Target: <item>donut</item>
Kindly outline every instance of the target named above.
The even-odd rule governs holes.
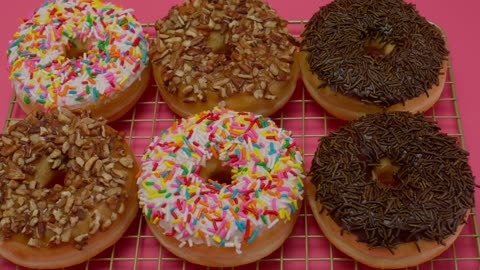
[[[235,112],[231,110],[215,108],[211,111],[205,111],[182,120],[162,132],[149,146],[142,160],[140,176],[137,181],[139,188],[139,202],[151,231],[164,247],[177,256],[193,263],[213,267],[228,267],[241,265],[256,261],[268,255],[281,246],[292,231],[302,205],[304,172],[302,155],[288,131],[277,127],[270,119],[248,112]]]
[[[59,108],[46,113],[39,111],[32,112],[24,119],[9,127],[7,133],[0,135],[0,256],[14,263],[28,268],[43,269],[63,268],[84,262],[114,244],[123,234],[136,216],[138,209],[136,178],[138,167],[133,154],[124,140],[124,135],[107,126],[105,119],[91,118],[86,112],[75,114],[64,108]]]
[[[8,49],[8,62],[11,82],[19,105],[27,114],[33,111],[49,111],[58,107],[65,107],[72,111],[90,110],[92,117],[102,117],[110,121],[116,120],[130,110],[142,95],[148,84],[151,74],[151,70],[147,54],[149,47],[141,26],[129,11],[110,3],[103,3],[98,0],[87,1],[79,0],[57,0],[45,2],[29,19],[24,19]]]
[[[162,97],[172,111],[183,117],[220,107],[226,107],[236,111],[248,111],[268,116],[276,112],[286,104],[295,90],[299,72],[296,43],[287,28],[287,22],[279,17],[270,5],[261,0],[196,0],[175,6],[169,11],[168,16],[156,22],[156,37],[152,50],[152,62],[154,77]]]
[[[423,112],[431,108],[441,95],[446,78],[448,51],[440,30],[419,14],[413,4],[408,4],[400,0],[335,0],[319,9],[308,22],[302,36],[300,64],[304,85],[314,100],[335,117],[346,120],[352,120],[368,113],[391,111],[409,111],[413,113]]]
[[[435,257],[450,247],[462,230],[474,204],[474,191],[475,185],[467,157],[468,153],[456,144],[456,139],[440,132],[440,128],[419,113],[415,114],[408,112],[387,112],[366,115],[329,134],[321,140],[313,159],[307,186],[307,197],[316,220],[327,238],[340,250],[361,263],[381,269],[402,268],[418,265]]]

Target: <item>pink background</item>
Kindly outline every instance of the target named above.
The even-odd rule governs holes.
[[[453,79],[455,84],[464,136],[466,144],[466,148],[470,153],[470,162],[475,176],[480,175],[480,128],[477,119],[480,114],[480,106],[477,100],[480,96],[480,90],[476,82],[478,75],[480,57],[475,49],[480,49],[480,40],[478,27],[480,26],[480,2],[472,0],[462,0],[458,1],[446,0],[416,0],[411,2],[415,3],[419,12],[429,20],[440,26],[446,34],[448,41],[453,72]],[[30,16],[34,8],[39,6],[44,2],[40,0],[15,0],[3,5],[0,14],[1,25],[0,36],[0,52],[3,52],[3,60],[0,60],[0,87],[4,91],[0,91],[0,128],[4,124],[7,117],[9,102],[12,97],[12,89],[8,77],[6,51],[12,36],[19,24],[19,18]],[[125,7],[133,8],[138,19],[143,22],[153,22],[159,18],[165,16],[172,5],[180,2],[180,0],[111,0]],[[329,2],[325,0],[270,0],[271,5],[276,9],[281,16],[289,20],[308,19],[317,11],[318,7]],[[480,192],[476,192],[477,209],[480,202]]]

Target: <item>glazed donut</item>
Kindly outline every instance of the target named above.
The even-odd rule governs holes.
[[[315,154],[309,174],[308,198],[312,211],[324,234],[337,248],[361,263],[378,268],[405,268],[417,265],[433,258],[449,248],[460,233],[474,204],[474,191],[475,185],[470,167],[467,159],[468,153],[457,146],[456,139],[440,132],[436,124],[427,120],[420,114],[415,115],[408,112],[388,112],[367,115],[349,123],[345,126],[323,138]]]
[[[225,107],[238,111],[248,111],[268,116],[274,113],[286,104],[294,92],[299,73],[295,41],[288,31],[286,21],[278,17],[276,13],[268,4],[261,0],[195,0],[173,7],[167,17],[156,22],[156,38],[153,47],[152,61],[154,77],[161,95],[171,110],[182,117],[219,107]]]
[[[153,140],[144,156],[140,175],[138,179],[140,204],[146,217],[148,226],[164,247],[177,256],[197,264],[215,267],[228,267],[250,263],[265,257],[281,246],[291,232],[299,213],[303,198],[303,157],[288,131],[278,128],[273,121],[255,114],[215,108],[180,121],[164,131]]]
[[[89,1],[75,0],[67,1],[58,0],[47,2],[35,11],[34,15],[23,22],[15,34],[8,51],[8,58],[10,77],[18,103],[24,112],[47,111],[59,107],[68,107],[71,111],[90,110],[92,117],[103,117],[109,121],[118,119],[132,108],[146,89],[151,75],[147,54],[149,46],[141,27],[129,10],[124,10],[118,6],[108,3],[103,3],[98,0]]]
[[[368,113],[388,111],[409,111],[413,113],[423,112],[431,108],[441,95],[446,77],[448,52],[445,42],[438,28],[428,22],[418,14],[414,5],[405,3],[401,0],[367,0],[335,0],[315,13],[307,24],[302,36],[300,63],[303,81],[308,91],[316,102],[332,115],[345,120],[352,120]]]
[[[91,118],[85,113],[78,115],[60,107],[46,114],[38,111],[30,114],[23,120],[9,127],[7,134],[0,135],[0,255],[10,261],[24,267],[39,269],[48,269],[68,267],[85,261],[111,246],[121,237],[135,217],[138,209],[136,181],[135,175],[139,168],[133,154],[124,140],[124,136],[106,125],[105,120]]]

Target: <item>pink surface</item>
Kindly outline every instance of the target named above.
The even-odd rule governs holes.
[[[477,63],[480,58],[474,49],[480,48],[480,40],[478,34],[480,2],[466,0],[459,3],[446,0],[431,1],[427,0],[411,1],[416,3],[420,13],[438,25],[445,31],[451,53],[453,76],[450,80],[454,80],[466,146],[471,155],[469,160],[475,175],[480,175],[480,144],[478,140],[480,133],[476,119],[480,112],[480,107],[477,103],[480,94],[475,83],[478,75],[473,73],[478,69]],[[293,235],[286,244],[289,248],[280,250],[269,257],[273,260],[263,261],[256,266],[279,268],[279,261],[274,258],[297,258],[290,261],[283,261],[283,267],[291,267],[323,269],[329,266],[336,269],[351,269],[354,265],[347,257],[329,246],[313,222],[311,215],[305,214],[299,220]],[[284,127],[295,132],[305,128],[303,142],[306,146],[315,147],[318,136],[342,124],[340,121],[328,120],[328,129],[320,131],[312,128],[322,127],[313,116],[320,114],[318,105],[311,103],[305,103],[306,115],[313,118],[302,121],[293,112],[303,109],[296,103],[289,103],[286,109],[293,120],[281,121]],[[0,51],[6,52],[10,39],[20,23],[19,18],[29,16],[35,7],[39,6],[44,2],[37,0],[12,1],[2,7],[0,19],[2,27],[0,31]],[[440,260],[429,263],[424,269],[441,267],[444,269],[456,267],[466,269],[478,268],[478,249],[471,237],[465,236],[457,241],[456,248],[442,255],[443,258],[477,258],[476,260],[461,260],[450,265]],[[113,2],[134,9],[138,19],[143,22],[152,22],[167,14],[168,9],[180,0],[117,0]],[[269,0],[282,17],[289,19],[309,19],[318,7],[331,1],[298,0],[294,1]],[[117,249],[114,257],[156,257],[160,253],[165,258],[173,258],[167,252],[160,249],[155,239],[146,237],[139,245],[140,254],[134,254],[131,249]],[[8,77],[5,53],[0,70],[0,86],[4,89],[0,93],[0,123],[5,123],[12,91]],[[131,269],[133,261],[138,269],[143,269],[150,260],[126,260],[126,262],[114,261],[98,260],[91,262],[90,268],[95,269],[99,268]],[[136,125],[132,144],[137,154],[145,147],[149,140],[141,130],[151,130],[147,123]],[[136,237],[139,233],[148,236],[150,232],[139,222],[130,229],[129,234],[119,242],[119,246],[131,246],[138,242]],[[155,128],[156,132],[169,125],[173,116],[166,107],[162,106],[155,117],[164,119]],[[451,92],[446,91],[442,97],[446,100],[436,105],[436,110],[449,113],[451,109]],[[176,267],[186,267],[183,262],[171,259],[163,261],[162,267],[169,269]],[[447,119],[440,125],[445,128],[445,132],[458,133],[456,125],[451,123]],[[148,111],[152,105],[146,101],[154,99],[155,93],[149,93],[143,99],[142,109]],[[126,129],[130,127],[130,122],[114,123],[115,128]],[[0,259],[0,269],[13,266]],[[474,234],[471,221],[464,232]],[[18,118],[22,115],[17,106],[13,115]],[[319,241],[306,241],[305,234],[314,239],[319,237]],[[312,149],[307,156],[307,170],[310,164]],[[187,264],[187,269],[203,269]],[[294,98],[301,99],[303,94],[298,92]],[[478,191],[476,196],[477,206],[480,200]],[[321,258],[335,257],[335,261]],[[138,114],[135,119],[142,119],[142,114]],[[145,119],[151,117],[145,111]],[[111,257],[108,251],[103,257]],[[308,258],[302,262],[296,259]],[[358,269],[365,269],[360,264]],[[251,265],[244,269],[252,269]]]

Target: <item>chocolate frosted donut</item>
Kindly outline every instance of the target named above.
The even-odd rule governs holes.
[[[472,173],[467,160],[468,153],[457,146],[454,138],[439,132],[439,127],[427,120],[420,114],[415,115],[407,112],[390,112],[369,115],[352,122],[323,138],[315,154],[310,173],[309,200],[316,218],[326,235],[338,248],[362,263],[376,267],[394,268],[416,265],[439,254],[451,245],[460,232],[470,211],[474,204],[474,183]]]
[[[444,84],[448,52],[440,31],[417,12],[414,5],[405,3],[400,0],[336,0],[322,8],[311,18],[302,34],[302,72],[307,88],[314,98],[328,111],[338,117],[348,120],[354,119],[366,113],[388,110],[407,110],[413,112],[424,111],[431,107],[440,95]],[[414,101],[422,104],[409,104],[414,100],[421,97],[427,101]],[[339,112],[338,106],[345,107],[351,112]],[[344,100],[337,100],[345,97],[352,102],[348,103]]]

